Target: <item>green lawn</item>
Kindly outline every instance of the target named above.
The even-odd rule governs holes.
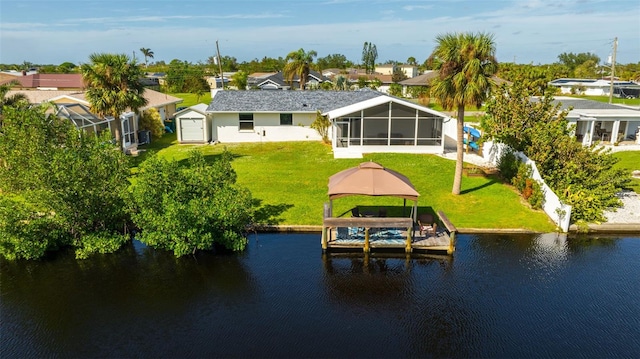
[[[434,155],[380,154],[366,155],[364,159],[333,159],[331,147],[317,142],[300,142],[203,145],[178,145],[172,133],[153,143],[147,148],[158,150],[159,155],[168,159],[181,160],[187,157],[189,149],[200,148],[206,156],[216,156],[226,147],[234,156],[233,166],[238,175],[238,182],[250,189],[254,197],[259,200],[265,211],[276,213],[279,224],[320,225],[322,219],[323,203],[327,201],[327,183],[330,176],[340,171],[357,165],[361,162],[372,160],[406,175],[412,182],[421,195],[418,204],[420,212],[443,210],[454,224],[461,228],[519,228],[541,231],[553,231],[555,227],[543,212],[530,210],[513,189],[494,178],[474,177],[463,177],[462,195],[454,196],[451,191],[455,162]],[[386,206],[391,216],[402,214],[403,199],[359,196],[343,198],[334,201],[334,216],[346,212],[355,205]],[[142,161],[148,152],[144,152],[135,162]]]
[[[617,152],[612,155],[620,160],[616,165],[617,168],[621,168],[626,170],[630,175],[632,171],[640,170],[640,151],[626,151],[622,152]],[[630,183],[629,183],[628,187],[633,190],[637,193],[640,193],[640,179],[632,178]]]
[[[206,92],[198,99],[197,94],[185,93],[169,93],[169,95],[184,99],[184,101],[177,106],[181,107],[189,107],[195,105],[199,103],[203,103],[208,105],[211,101],[211,92]]]

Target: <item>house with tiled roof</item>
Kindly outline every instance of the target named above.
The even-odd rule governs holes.
[[[6,80],[2,83],[13,81],[17,82],[14,88],[28,89],[33,90],[77,90],[81,91],[85,88],[81,74],[60,74],[56,73],[48,74],[38,73],[24,76],[16,76],[14,79]]]
[[[363,153],[382,152],[413,153],[442,153],[455,137],[455,123],[446,115],[423,106],[373,90],[364,89],[356,91],[218,91],[205,111],[211,115],[211,125],[190,121],[183,122],[176,118],[176,124],[183,136],[178,138],[181,143],[204,142],[200,138],[210,138],[211,142],[231,143],[244,142],[317,141],[323,139],[311,126],[319,113],[330,121],[329,136],[335,158],[361,158]],[[212,135],[202,134],[208,127]],[[189,133],[194,137],[184,137]]]

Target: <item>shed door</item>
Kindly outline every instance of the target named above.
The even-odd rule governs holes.
[[[180,121],[180,125],[182,141],[203,141],[204,136],[203,121],[202,119],[190,118],[182,118]]]

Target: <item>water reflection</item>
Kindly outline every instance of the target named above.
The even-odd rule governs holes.
[[[640,294],[640,238],[563,236],[558,234],[532,235],[460,235],[454,257],[383,256],[376,255],[322,256],[319,235],[303,234],[262,234],[251,238],[246,253],[206,253],[179,259],[167,252],[153,250],[136,243],[118,253],[96,257],[86,261],[76,261],[69,252],[39,262],[0,262],[0,357],[377,357],[635,357],[640,350],[640,306],[636,305]]]
[[[429,356],[447,356],[462,357],[470,355],[464,342],[480,343],[481,335],[476,331],[478,317],[469,307],[468,302],[456,288],[456,284],[447,281],[453,279],[455,270],[453,256],[410,256],[390,257],[380,253],[375,255],[354,254],[350,255],[323,255],[323,263],[325,271],[323,282],[330,300],[345,310],[366,316],[376,316],[368,320],[379,325],[366,330],[372,335],[383,334],[393,331],[393,337],[402,337],[407,342],[395,350],[407,350],[406,355]],[[390,311],[394,315],[384,315]]]

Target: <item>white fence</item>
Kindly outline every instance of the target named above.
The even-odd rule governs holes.
[[[544,181],[540,174],[534,161],[530,159],[521,152],[515,152],[516,156],[524,163],[531,166],[532,170],[532,178],[540,183],[544,196],[543,210],[551,219],[563,232],[567,232],[569,228],[572,207],[563,203],[559,198]],[[491,142],[485,142],[483,150],[483,156],[496,166],[500,157],[506,146],[504,145]]]

